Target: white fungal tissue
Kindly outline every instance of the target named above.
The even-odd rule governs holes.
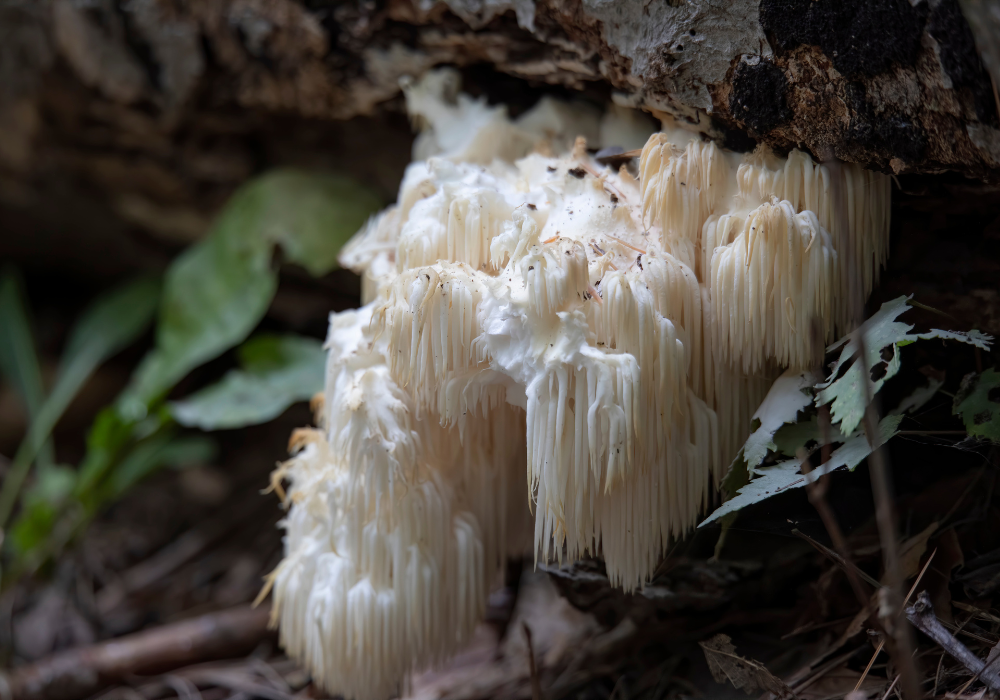
[[[278,490],[287,479],[286,557],[273,576],[275,618],[287,653],[303,662],[328,691],[359,700],[382,700],[398,692],[407,672],[439,662],[469,638],[507,556],[533,550],[535,560],[568,562],[586,555],[602,555],[611,583],[632,591],[649,578],[668,544],[693,528],[750,428],[751,417],[780,367],[812,365],[821,344],[851,323],[888,253],[889,178],[848,164],[820,165],[802,152],[735,154],[680,128],[643,134],[642,121],[613,108],[601,122],[595,112],[547,100],[515,121],[500,109],[458,94],[454,74],[440,71],[405,87],[411,114],[422,132],[396,204],[371,220],[343,250],[341,262],[362,276],[363,308],[331,315],[327,384],[318,429],[302,429],[292,437],[293,457],[274,474]],[[601,133],[644,142],[636,176],[599,164],[587,151]]]

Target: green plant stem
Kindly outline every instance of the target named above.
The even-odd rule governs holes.
[[[32,464],[70,402],[100,362],[102,358],[99,352],[82,352],[75,357],[70,367],[65,368],[52,392],[39,411],[37,418],[33,421],[13,460],[9,474],[0,490],[0,532],[5,528]]]

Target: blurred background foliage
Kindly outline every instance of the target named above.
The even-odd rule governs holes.
[[[32,321],[32,312],[17,269],[4,269],[0,289],[0,374],[24,406],[29,422],[0,488],[1,585],[7,587],[23,575],[33,573],[57,556],[95,516],[155,470],[205,464],[214,458],[217,446],[207,432],[264,423],[322,390],[325,358],[319,338],[256,331],[273,301],[279,285],[279,262],[295,264],[317,278],[335,269],[340,248],[382,204],[378,195],[347,176],[283,168],[254,178],[237,190],[218,214],[206,236],[176,257],[161,276],[140,276],[103,293],[87,305],[70,329],[52,381],[44,382]],[[62,415],[101,364],[143,339],[154,326],[152,345],[135,367],[124,389],[97,413],[87,434],[85,451],[76,465],[61,463],[52,435]],[[234,348],[239,364],[214,383],[177,390],[177,385],[194,370]]]

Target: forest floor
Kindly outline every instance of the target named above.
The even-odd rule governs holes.
[[[817,700],[845,697],[886,698],[900,692],[900,672],[885,649],[881,631],[905,614],[879,606],[882,554],[868,472],[864,465],[853,473],[832,475],[822,496],[799,489],[743,511],[720,547],[718,526],[697,531],[671,547],[650,584],[632,595],[611,589],[599,562],[535,568],[530,561],[509,563],[505,584],[491,597],[487,617],[465,649],[441,668],[414,675],[402,692],[409,697],[462,699],[543,698],[737,698],[749,693]],[[326,697],[303,669],[283,655],[268,622],[268,600],[253,608],[265,577],[282,558],[279,500],[262,492],[292,430],[312,420],[301,404],[265,426],[219,433],[220,457],[215,464],[161,473],[141,484],[99,519],[50,567],[0,597],[0,698],[60,700],[93,697],[127,700]],[[928,697],[979,698],[1000,690],[1000,619],[1000,502],[997,449],[965,439],[948,397],[941,394],[908,423],[888,451],[895,482],[903,592],[921,631],[913,639],[918,680]],[[873,305],[906,292],[949,313],[956,328],[978,327],[996,334],[1000,269],[1000,204],[995,190],[913,178],[895,204],[894,256]],[[910,348],[903,362],[913,372],[928,366],[946,374],[945,390],[953,392],[964,374],[990,358]],[[838,555],[814,503],[827,502],[846,538],[849,563]],[[947,199],[949,215],[927,213]]]

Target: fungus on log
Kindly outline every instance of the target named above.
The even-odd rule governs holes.
[[[889,177],[848,164],[820,165],[798,150],[781,159],[765,147],[745,156],[669,124],[652,135],[614,126],[618,110],[599,118],[549,100],[512,122],[502,109],[462,96],[449,100],[450,74],[433,74],[406,88],[412,118],[424,128],[395,205],[370,221],[343,251],[342,262],[364,278],[365,307],[330,317],[328,377],[320,430],[300,431],[293,442],[298,452],[276,475],[291,481],[285,559],[274,575],[275,613],[284,646],[331,691],[362,700],[388,697],[409,670],[441,660],[471,634],[506,555],[531,548],[536,559],[565,561],[600,553],[612,583],[631,591],[649,578],[668,544],[692,529],[750,427],[751,417],[779,366],[809,366],[819,350],[810,324],[820,322],[822,343],[854,320],[851,302],[869,293],[888,251]],[[647,138],[636,173],[601,165],[590,155],[581,131]]]

